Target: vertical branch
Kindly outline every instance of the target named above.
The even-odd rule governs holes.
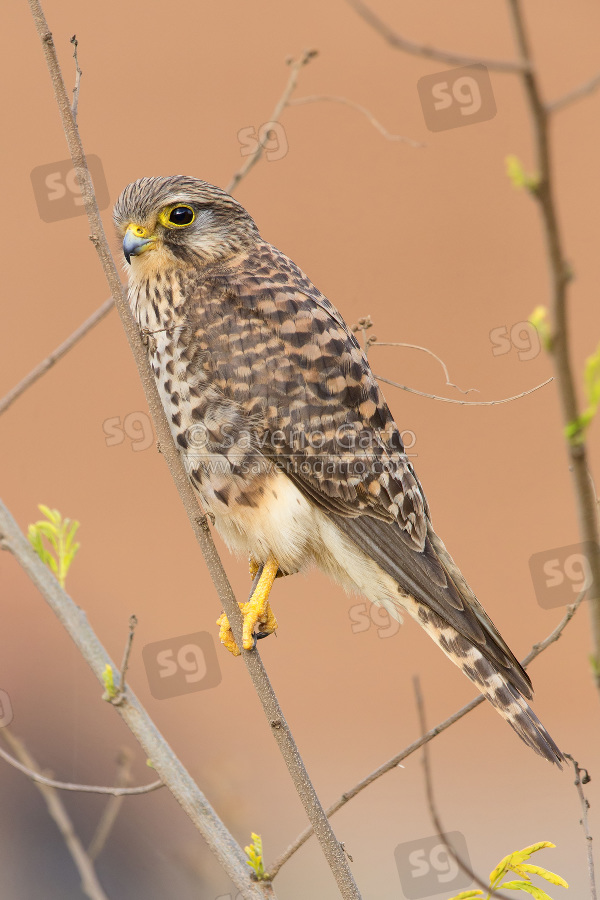
[[[82,72],[79,65],[77,50],[78,42],[75,34],[70,40],[70,41],[74,48],[73,59],[74,57],[76,72],[76,77],[75,86],[73,90],[73,100],[71,109],[72,111],[73,118],[76,122],[77,115],[79,95]]]
[[[580,767],[578,762],[569,754],[565,754],[566,758],[570,760],[573,766],[575,777],[575,784],[579,797],[582,810],[582,818],[580,821],[583,828],[586,842],[586,849],[588,865],[588,871],[590,886],[590,900],[597,900],[594,863],[592,844],[593,839],[589,828],[588,815],[590,804],[584,794],[582,786],[591,780],[588,771]]]
[[[104,232],[80,136],[71,109],[53,41],[39,0],[28,0],[50,73],[63,127],[75,169],[92,232],[90,239],[94,243],[136,362],[161,450],[204,556],[212,580],[231,626],[237,645],[242,648],[242,615],[211,536],[206,518],[202,513],[178,452],[174,444],[137,326],[131,314]],[[293,782],[344,900],[360,900],[360,895],[343,850],[332,829],[310,779],[257,650],[241,650],[243,658]],[[129,692],[125,697],[126,702],[117,707],[121,713],[131,703]],[[300,65],[287,85],[293,91]],[[302,66],[315,54],[309,50],[303,57]],[[221,844],[214,851],[221,854]]]
[[[124,795],[114,796],[109,797],[87,851],[89,858],[94,862],[104,847],[111,831],[115,823],[124,799]],[[120,787],[127,787],[131,782],[131,769],[133,761],[133,753],[127,748],[123,748],[120,752],[117,761],[118,767],[116,783]],[[120,687],[121,691],[123,687],[122,681]]]
[[[531,64],[532,58],[521,7],[520,0],[508,0],[519,52],[524,68],[521,74],[532,118],[537,161],[537,181],[531,191],[537,202],[541,213],[549,266],[551,283],[552,336],[550,346],[565,426],[577,421],[579,413],[570,353],[567,308],[568,285],[572,275],[564,254],[553,188],[549,126],[550,109],[543,102],[536,74]],[[576,503],[582,541],[588,543],[592,583],[589,595],[593,649],[592,666],[597,687],[600,692],[600,553],[598,521],[595,498],[589,475],[586,446],[584,440],[566,442],[574,481]]]

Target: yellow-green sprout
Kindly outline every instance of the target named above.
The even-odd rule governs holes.
[[[261,836],[251,832],[252,844],[244,848],[245,852],[248,856],[247,863],[251,868],[254,876],[257,881],[261,881],[268,880],[269,875],[264,871],[262,841]]]
[[[63,589],[65,586],[66,577],[74,557],[80,546],[74,539],[80,523],[67,517],[63,520],[59,511],[40,504],[38,508],[46,518],[29,525],[28,532],[28,538],[33,548],[40,558],[50,569],[54,574]],[[44,543],[44,537],[54,551],[55,556]]]
[[[484,900],[489,900],[492,896],[491,891],[500,889],[507,890],[524,891],[537,900],[553,900],[543,889],[531,883],[530,875],[535,875],[544,879],[552,884],[568,888],[567,882],[560,876],[544,868],[527,863],[527,861],[533,853],[545,848],[555,848],[554,843],[543,841],[514,852],[503,858],[489,876],[489,890]],[[457,895],[449,900],[474,900],[474,898],[483,898],[485,893],[481,890],[470,890]],[[522,876],[522,880],[502,881],[509,872]]]

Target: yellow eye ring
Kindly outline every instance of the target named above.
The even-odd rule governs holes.
[[[182,228],[191,225],[195,219],[196,215],[194,210],[191,206],[184,204],[175,204],[172,206],[168,207],[161,211],[158,218],[160,222],[164,227],[171,228]]]

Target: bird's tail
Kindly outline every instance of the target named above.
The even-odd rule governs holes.
[[[560,767],[565,758],[540,721],[519,692],[493,664],[468,640],[429,609],[419,604],[417,620],[444,653],[461,669],[511,726],[523,741],[537,753]]]

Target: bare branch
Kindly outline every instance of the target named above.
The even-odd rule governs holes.
[[[483,703],[485,698],[480,694],[456,712],[379,767],[339,797],[326,811],[328,817],[332,816],[363,790],[386,773],[396,768],[410,755]],[[524,669],[553,643],[557,641],[583,601],[587,592],[586,588],[578,596],[574,604],[567,607],[567,612],[556,628],[543,640],[533,645],[532,649],[522,661]],[[268,869],[273,878],[284,864],[308,839],[312,834],[312,829],[307,827]]]
[[[149,793],[164,786],[163,781],[156,781],[147,785],[131,788],[119,786],[109,787],[63,782],[55,780],[45,776],[21,763],[0,747],[0,757],[16,769],[27,775],[34,782],[57,789],[76,792],[112,795],[118,797],[128,795],[137,795]]]
[[[212,580],[231,626],[236,643],[242,648],[242,615],[211,536],[206,517],[200,513],[197,499],[173,441],[139,331],[130,311],[103,228],[80,136],[73,118],[51,34],[46,23],[39,0],[28,0],[48,66],[67,141],[92,231],[91,239],[96,248],[136,362],[161,450],[204,556]],[[142,711],[130,690],[124,702],[115,707],[145,748],[158,773],[204,836],[209,845],[244,897],[259,897],[264,894],[258,884],[250,882],[242,851],[157,731],[152,735],[162,756],[160,767],[145,745],[149,743],[151,723],[146,719],[143,730],[137,730]],[[309,777],[258,653],[254,650],[241,650],[243,658],[293,782],[344,900],[357,900],[360,896],[342,847],[333,832]],[[102,674],[96,668],[99,658],[106,660],[105,652],[90,628],[87,633],[74,629],[79,637],[78,646],[100,679]],[[22,536],[15,534],[16,526],[5,509],[0,518],[0,535],[9,540],[12,551]],[[54,611],[62,618],[67,595],[50,594],[46,582],[44,594],[48,600],[52,595]],[[301,62],[295,64],[288,88],[293,91]],[[202,795],[202,808],[208,815],[199,815],[198,803],[189,803],[190,794],[198,799]],[[33,565],[26,565],[23,548],[20,561],[33,579]],[[303,66],[315,53],[309,50],[300,58]],[[14,539],[7,538],[6,527],[8,526]],[[91,655],[88,640],[97,650]],[[170,765],[165,765],[166,753],[171,757]],[[177,777],[172,769],[177,765]]]
[[[37,779],[33,779],[44,798],[50,815],[55,822],[62,836],[80,875],[82,890],[90,900],[109,900],[100,884],[92,862],[76,834],[69,816],[57,792],[51,787],[41,782]],[[5,727],[1,733],[4,738],[18,756],[28,771],[37,774],[38,767],[34,759],[28,751],[22,741],[17,738]]]
[[[588,783],[591,779],[586,769],[581,768],[576,760],[569,754],[565,754],[565,757],[570,760],[573,766],[575,774],[575,782],[582,809],[582,818],[580,822],[583,828],[586,842],[586,850],[588,862],[588,870],[590,885],[590,900],[597,900],[594,863],[592,846],[593,838],[589,829],[588,814],[590,804],[583,792],[583,785]]]
[[[61,344],[41,362],[24,378],[0,400],[0,415],[2,415],[14,401],[40,378],[83,337],[110,312],[114,305],[114,301],[111,296]]]
[[[126,681],[125,681],[134,635],[135,629],[138,623],[137,617],[135,615],[131,615],[129,621],[129,631],[120,672],[120,679],[118,688],[119,694],[122,698],[124,696],[126,687]]]
[[[595,92],[600,86],[600,72],[592,78],[561,97],[546,104],[545,108],[548,113],[554,113]]]
[[[490,70],[507,73],[522,72],[529,69],[529,63],[516,61],[491,59],[469,56],[421,44],[408,40],[397,33],[360,0],[347,0],[357,13],[394,48],[407,53],[442,62],[449,65],[464,66],[479,64],[486,66]]]
[[[488,883],[484,882],[470,867],[456,851],[454,847],[448,842],[436,807],[430,768],[427,742],[423,742],[422,762],[424,773],[428,806],[431,818],[436,830],[438,837],[447,848],[450,854],[460,869],[468,875],[485,893],[488,897],[492,895],[505,900],[510,900],[506,896],[490,888]],[[427,733],[424,705],[418,675],[413,678],[414,689],[422,736]]]
[[[77,52],[78,42],[75,34],[70,40],[74,47],[73,59],[74,57],[76,72],[76,77],[75,86],[73,90],[73,100],[71,108],[74,121],[76,121],[80,87],[82,72],[79,65]]]
[[[531,67],[531,55],[520,0],[508,0],[517,43],[522,61],[530,69],[522,74],[522,78],[532,120],[536,150],[538,179],[535,187],[531,192],[540,208],[547,251],[551,287],[552,335],[550,350],[554,365],[564,424],[568,426],[579,420],[579,408],[574,383],[569,345],[569,326],[567,314],[567,291],[572,272],[564,253],[554,193],[549,132],[549,113],[544,105],[536,76]],[[567,450],[571,462],[581,539],[590,546],[589,559],[592,582],[589,604],[593,647],[592,666],[597,688],[600,693],[600,535],[595,494],[591,486],[584,435],[580,435],[577,441],[567,439]]]
[[[91,860],[95,861],[104,847],[117,818],[123,802],[123,795],[109,797],[105,807],[87,851]],[[117,759],[117,782],[120,787],[127,787],[131,780],[131,769],[133,761],[133,752],[127,748],[123,748],[120,752]]]
[[[511,397],[498,400],[486,401],[469,401],[459,400],[452,398],[447,398],[420,391],[382,377],[376,375],[377,380],[423,397],[440,401],[457,404],[463,406],[491,406],[510,402],[524,397],[532,393],[549,384],[554,379],[551,378],[531,389]]]
[[[347,98],[341,96],[323,95],[312,95],[304,97],[289,100],[287,106],[302,105],[311,103],[332,102],[348,106],[362,114],[367,120],[386,140],[406,143],[415,148],[422,148],[427,146],[423,143],[404,136],[390,133],[375,117],[367,108]]]
[[[317,50],[304,50],[298,60],[290,60],[291,72],[285,89],[274,109],[268,122],[277,123],[280,117],[296,87],[300,70],[317,55]],[[240,182],[261,157],[269,134],[264,134],[253,153],[249,155],[243,165],[234,175],[226,189],[227,193],[232,193]]]

